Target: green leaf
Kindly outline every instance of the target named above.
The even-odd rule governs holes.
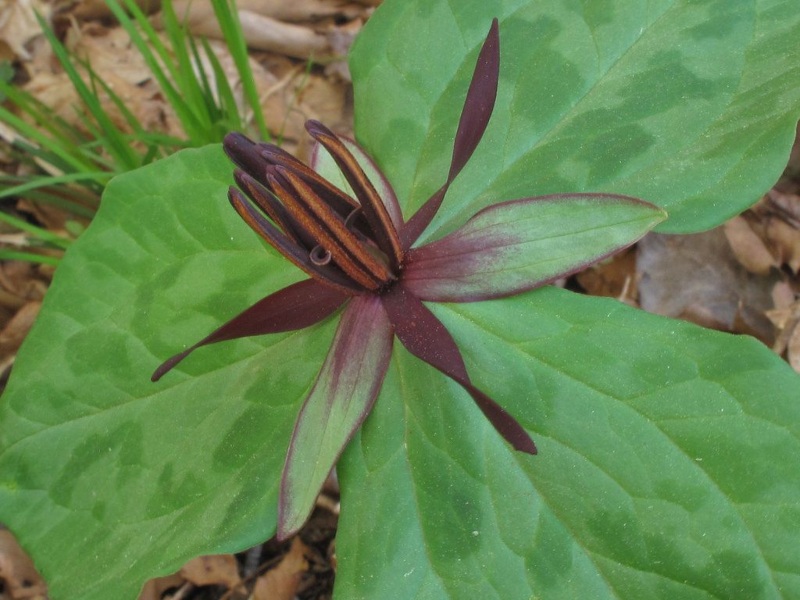
[[[458,341],[476,385],[489,390],[531,431],[540,451],[536,458],[512,452],[458,385],[446,383],[432,368],[397,349],[380,398],[366,423],[340,461],[339,473],[343,494],[337,546],[337,598],[635,599],[800,598],[800,470],[800,384],[790,369],[756,340],[718,333],[637,311],[613,300],[585,297],[549,287],[512,298],[471,304],[431,305]]]
[[[156,385],[148,377],[160,361],[191,344],[258,299],[302,277],[262,245],[226,202],[227,186],[232,182],[230,165],[218,145],[181,153],[110,182],[97,217],[62,260],[40,316],[19,355],[0,407],[0,519],[12,529],[44,573],[53,599],[135,598],[140,586],[151,576],[170,573],[198,554],[241,550],[274,534],[281,469],[297,413],[325,356],[333,333],[333,321],[299,332],[235,341],[200,349]]]
[[[357,138],[388,175],[408,216],[445,181],[453,136],[479,46],[493,17],[500,18],[501,78],[495,110],[485,136],[469,164],[450,189],[439,214],[422,241],[453,230],[478,209],[499,201],[554,193],[605,192],[632,195],[664,207],[671,216],[659,229],[671,232],[689,232],[710,228],[755,202],[779,176],[789,156],[800,108],[800,4],[793,0],[605,0],[594,2],[543,2],[536,0],[496,0],[484,3],[437,0],[385,0],[353,47],[351,65],[355,89]]]
[[[800,385],[787,366],[753,340],[728,336],[634,311],[615,302],[544,288],[512,299],[461,305],[430,305],[459,341],[473,382],[490,393],[536,437],[538,458],[512,452],[462,390],[396,346],[383,391],[341,464],[343,511],[337,548],[339,598],[790,598],[800,596],[800,562],[795,547],[800,534]],[[260,243],[224,200],[232,169],[217,146],[188,151],[111,181],[96,219],[66,254],[0,403],[0,519],[16,533],[47,579],[53,600],[132,598],[146,578],[171,572],[194,555],[241,550],[274,534],[280,476],[295,419],[331,344],[335,318],[303,331],[228,342],[200,349],[156,385],[148,381],[154,367],[259,299],[302,276]],[[405,210],[419,206],[445,178],[454,126],[478,46],[495,11],[500,17],[505,58],[496,113],[475,156],[451,189],[430,237],[451,231],[484,205],[533,193],[582,191],[581,185],[642,195],[678,212],[678,228],[713,222],[777,172],[776,155],[785,155],[797,92],[797,11],[793,3],[702,2],[601,2],[584,4],[531,2],[457,3],[387,0],[371,22],[353,67],[359,84],[359,130],[397,186]],[[418,35],[434,22],[437,30],[422,45]]]

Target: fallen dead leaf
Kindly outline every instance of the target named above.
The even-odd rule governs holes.
[[[361,15],[365,20],[368,13],[361,4],[333,0],[296,0],[289,2],[282,0],[240,0],[237,4],[243,33],[248,47],[277,53],[297,58],[326,62],[335,58],[344,59],[349,43],[343,49],[340,35],[336,36],[340,21],[352,21]],[[179,18],[185,21],[193,34],[219,39],[223,36],[210,3],[200,3],[189,0],[176,0],[174,6]]]
[[[592,266],[577,274],[576,278],[578,282],[588,294],[598,296],[613,297],[632,305],[638,305],[636,300],[638,295],[636,269],[636,248],[629,248],[607,260]]]
[[[787,223],[778,221],[773,221],[768,231],[771,238],[778,248],[779,254],[779,260],[790,268],[793,274],[797,275],[800,270],[800,229],[793,227]]]
[[[688,320],[704,326],[725,331],[752,335],[772,346],[775,331],[763,312],[772,308],[771,291],[779,277],[777,273],[764,277],[749,273],[738,261],[730,248],[722,227],[708,232],[690,235],[672,235],[650,234],[640,241],[637,265],[640,277],[639,286],[639,298],[641,307],[649,312]]]
[[[348,113],[347,99],[348,95],[348,87],[344,83],[332,81],[315,73],[307,73],[299,66],[286,74],[284,78],[270,90],[264,98],[263,103],[265,114],[269,115],[268,125],[272,134],[282,140],[291,142],[300,146],[300,154],[302,157],[303,145],[311,138],[306,134],[304,125],[307,119],[316,119],[326,123],[339,133],[343,133],[341,127],[346,121],[345,117]]]
[[[242,582],[238,571],[238,567],[235,557],[229,553],[224,555],[211,555],[199,557],[190,561],[181,568],[180,573],[186,580],[198,586],[213,585],[222,585],[229,589],[234,588]]]
[[[800,270],[800,195],[782,192],[774,188],[756,205],[742,215],[731,220],[725,226],[726,235],[737,258],[743,266],[753,273],[765,274],[772,268],[781,268],[785,264],[795,276]]]
[[[252,595],[251,600],[293,600],[295,596],[304,573],[308,571],[309,564],[305,556],[310,549],[296,536],[292,541],[289,551],[281,560],[277,566],[258,578]]]
[[[74,25],[68,30],[65,43],[74,55],[89,61],[92,69],[116,94],[145,130],[152,131],[175,137],[184,137],[180,122],[141,55],[131,42],[127,33],[120,27],[107,28],[100,23],[90,22],[80,26]],[[81,104],[70,80],[56,63],[39,61],[46,66],[31,70],[30,79],[24,88],[54,110],[59,117],[80,128],[81,118],[76,110]],[[242,108],[245,104],[237,68],[225,44],[212,39],[209,44],[217,57],[227,79]],[[269,89],[275,85],[277,78],[268,72],[256,61],[251,58],[250,63],[259,97],[266,97]],[[101,103],[117,126],[128,132],[129,126],[115,103],[101,90],[99,95]],[[205,75],[214,89],[215,74],[210,64],[203,64]]]
[[[779,355],[785,355],[788,361],[795,371],[800,372],[800,300],[791,288],[790,283],[781,282],[776,285],[772,295],[775,301],[775,309],[766,312],[767,317],[771,320],[777,331],[777,335],[772,349]]]
[[[249,12],[285,22],[303,22],[307,23],[330,19],[337,20],[350,20],[364,14],[364,4],[343,0],[293,0],[289,3],[285,0],[236,0],[236,7],[241,12]],[[182,17],[189,16],[190,20],[205,14],[211,9],[213,17],[213,8],[209,5],[205,6],[192,0],[174,0],[175,12]]]
[[[326,38],[309,27],[288,23],[248,10],[240,10],[239,14],[244,37],[249,48],[274,52],[298,58],[307,59],[312,56],[322,59],[332,57]],[[210,4],[189,2],[179,14],[185,14],[187,25],[193,34],[201,36],[219,39],[222,34]]]
[[[4,591],[8,600],[44,600],[47,591],[46,586],[36,570],[31,560],[19,545],[9,530],[0,527],[0,584],[0,592]]]
[[[87,23],[79,28],[71,27],[64,42],[75,56],[88,61],[96,75],[108,85],[136,118],[144,129],[174,136],[181,135],[182,129],[180,123],[171,107],[166,100],[144,59],[133,45],[126,31],[120,27],[108,28],[96,23]],[[59,69],[48,82],[33,77],[27,88],[51,106],[57,107],[50,98],[50,93],[57,93],[62,100],[70,94],[75,94],[74,88],[65,73]],[[118,127],[124,131],[130,129],[120,110],[104,91],[100,90],[99,96],[103,107]],[[79,104],[76,96],[62,111],[61,116],[70,123],[79,124],[75,109]],[[41,89],[42,85],[57,86],[56,91],[52,92],[48,89]]]
[[[81,20],[90,19],[96,19],[110,17],[112,13],[108,6],[106,0],[80,0],[74,7],[70,7],[67,14]],[[161,0],[135,0],[136,4],[140,7],[145,14],[150,14],[160,9]]]
[[[779,330],[779,334],[773,348],[776,353],[780,355],[785,355],[789,363],[795,371],[800,372],[800,310],[796,308],[792,310],[772,311],[769,315],[774,321]]]
[[[738,216],[724,223],[724,232],[734,254],[739,262],[750,272],[762,275],[768,274],[773,267],[778,267],[779,263],[769,250],[761,237],[752,228],[744,217]]]
[[[796,324],[787,344],[787,356],[789,363],[796,372],[800,373],[800,327]]]
[[[187,581],[178,573],[173,574],[163,577],[151,579],[144,586],[139,596],[138,600],[162,600],[164,593],[171,589],[178,588]]]
[[[798,124],[796,131],[796,135],[795,139],[786,168],[781,178],[774,188],[780,191],[792,193],[800,193],[800,124]]]
[[[50,11],[50,4],[37,0],[6,0],[0,4],[0,59],[12,61],[16,59],[29,60],[32,56],[27,46],[30,41],[42,33],[35,16],[37,12],[46,18]]]
[[[5,364],[7,360],[15,355],[25,337],[33,324],[34,321],[39,312],[41,305],[41,301],[31,301],[22,306],[10,320],[6,324],[0,332],[0,364]]]
[[[31,300],[41,300],[46,292],[49,276],[43,274],[43,269],[31,263],[22,261],[5,261],[0,264],[0,307],[9,309],[14,312]],[[1,328],[5,324],[0,324]]]

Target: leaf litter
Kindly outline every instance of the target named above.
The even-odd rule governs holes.
[[[769,345],[800,373],[800,145],[796,144],[783,179],[757,205],[714,231],[687,236],[650,235],[633,248],[560,283],[593,295],[610,296],[652,312],[682,318],[707,327],[752,335]],[[305,155],[303,124],[309,118],[331,123],[338,134],[352,131],[352,99],[346,63],[341,58],[379,0],[348,2],[337,0],[238,0],[258,89],[272,134],[285,142],[285,147],[299,156]],[[338,510],[338,489],[327,485],[309,522],[293,540],[280,544],[273,539],[242,554],[200,557],[186,564],[179,573],[149,581],[141,593],[140,600],[217,598],[234,599],[329,598],[336,566],[334,540]],[[100,0],[84,0],[55,15],[73,52],[90,58],[93,69],[109,82],[145,125],[173,135],[181,134],[178,123],[124,31],[110,22],[106,5]],[[51,4],[29,0],[19,0],[0,7],[0,57],[15,61],[26,71],[26,88],[48,105],[61,108],[63,118],[79,124],[74,91],[39,34],[32,10],[48,15]],[[4,383],[19,345],[34,320],[52,274],[52,268],[14,261],[0,263],[0,368]],[[0,600],[44,598],[47,590],[32,564],[7,530],[0,528]],[[239,77],[222,41],[210,5],[175,0],[175,8],[194,34],[208,37],[232,83]],[[20,210],[52,231],[62,230],[65,219],[44,213],[22,197],[15,208],[4,201],[3,210]],[[2,168],[12,173],[15,166],[2,150]],[[0,138],[9,141],[10,133],[2,126]],[[309,69],[311,56],[318,64]]]

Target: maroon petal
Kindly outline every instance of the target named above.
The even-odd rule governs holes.
[[[459,349],[446,327],[418,298],[398,283],[382,297],[384,307],[395,330],[395,334],[404,346],[413,354],[437,369],[461,385],[472,397],[480,409],[495,428],[516,450],[536,455],[536,446],[528,434],[516,420],[498,404],[472,384]]]
[[[446,182],[410,219],[400,233],[403,249],[407,250],[418,238],[431,222],[438,211],[449,186],[467,163],[480,141],[488,124],[496,98],[499,76],[500,53],[498,21],[495,17],[479,55],[460,118],[455,140],[450,169]]]
[[[452,182],[468,161],[482,138],[491,116],[496,98],[499,76],[500,53],[499,44],[499,21],[495,18],[479,55],[459,123],[455,140],[451,166],[447,181]]]
[[[189,348],[165,361],[156,369],[151,378],[154,382],[158,380],[196,349],[202,346],[218,342],[252,336],[290,331],[308,327],[321,321],[337,310],[350,296],[335,290],[314,280],[309,279],[288,286],[262,299]]]

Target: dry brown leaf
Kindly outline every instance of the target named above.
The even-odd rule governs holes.
[[[726,224],[726,233],[737,258],[750,272],[765,273],[772,267],[788,266],[796,275],[800,269],[800,195],[782,192],[774,188],[753,208]]]
[[[144,59],[135,48],[126,31],[121,27],[113,27],[109,28],[99,24],[90,23],[84,25],[79,29],[73,27],[69,29],[64,44],[79,58],[89,61],[92,67],[114,90],[121,98],[126,99],[120,94],[131,93],[127,90],[117,90],[116,86],[120,81],[127,85],[138,87],[152,79],[152,74]]]
[[[775,331],[763,312],[773,307],[771,293],[778,277],[777,273],[767,277],[752,275],[739,263],[730,248],[722,228],[700,234],[675,236],[656,234],[647,235],[639,244],[637,267],[639,271],[639,298],[641,307],[650,312],[689,320],[704,326],[731,332],[750,334],[771,345]]]
[[[242,11],[240,15],[242,30],[248,46],[253,49],[268,51],[306,60],[312,57],[317,61],[331,59],[334,55],[325,35],[317,33],[313,28],[283,22],[272,18],[248,11]],[[218,26],[215,22],[204,21],[202,26],[198,26],[197,33],[204,35],[213,35]]]
[[[796,372],[800,373],[800,325],[796,325],[791,336],[790,337],[787,346],[787,356],[789,363]]]
[[[800,227],[800,196],[796,193],[788,193],[780,191],[776,189],[773,189],[768,192],[767,197],[768,202],[767,207],[771,210],[780,215],[783,220],[790,223],[796,227]]]
[[[16,204],[16,209],[21,213],[32,216],[36,223],[51,232],[66,235],[65,229],[67,221],[76,221],[76,217],[60,207],[50,204],[33,202],[25,199],[21,199]],[[88,225],[88,219],[84,219],[84,225]]]
[[[75,55],[88,60],[96,74],[108,85],[140,122],[144,129],[174,136],[180,135],[182,130],[181,126],[171,107],[166,100],[151,72],[143,58],[133,45],[127,33],[120,26],[108,29],[98,25],[87,24],[78,32],[74,31],[67,41]],[[118,127],[125,131],[129,129],[127,123],[115,104],[109,100],[104,92],[100,94],[103,107]]]
[[[800,193],[800,124],[798,124],[796,131],[796,135],[795,139],[786,168],[776,187],[778,189],[785,192]]]
[[[773,296],[778,298],[780,303],[776,302],[776,308],[765,313],[778,331],[773,349],[779,355],[785,355],[790,364],[795,371],[800,372],[800,301],[795,297],[791,303],[786,302],[786,294],[779,291],[778,286],[773,292]]]
[[[241,580],[238,570],[238,566],[235,557],[229,553],[224,555],[212,555],[199,557],[190,561],[181,568],[180,573],[185,579],[198,586],[211,585],[222,585],[230,589],[240,584]]]
[[[793,288],[792,283],[788,281],[780,281],[776,283],[771,292],[774,309],[779,309],[788,308],[792,306],[798,298],[798,295]]]
[[[41,307],[41,302],[37,301],[31,301],[22,306],[3,328],[0,332],[0,362],[5,362],[10,356],[15,355],[21,344],[31,327]]]
[[[42,274],[42,268],[25,261],[5,261],[0,264],[0,306],[16,311],[29,301],[42,299],[46,291],[48,278]]]
[[[13,60],[18,59],[31,60],[31,53],[26,46],[34,38],[41,35],[41,30],[35,17],[36,12],[47,18],[50,12],[50,5],[38,0],[4,0],[0,5],[0,59]]]
[[[345,0],[293,0],[289,2],[285,0],[237,0],[238,11],[246,11],[286,22],[311,22],[329,18],[340,20],[350,20],[364,13],[364,6]],[[179,0],[184,4],[192,0]]]
[[[70,30],[66,42],[75,55],[88,60],[98,77],[108,84],[146,129],[173,135],[180,133],[180,125],[158,88],[141,56],[132,46],[126,32],[118,27],[107,29],[91,23],[79,30]],[[78,110],[83,106],[68,76],[59,68],[54,67],[47,69],[32,70],[30,81],[24,86],[25,90],[53,109],[58,117],[78,127],[82,127]],[[101,89],[99,95],[102,106],[118,127],[125,131],[129,130],[126,121],[116,106]],[[88,76],[83,77],[88,83]]]
[[[638,295],[636,277],[636,248],[630,248],[616,255],[610,259],[593,266],[577,274],[577,282],[591,295],[613,297],[630,304],[636,304],[636,299]]]
[[[746,219],[740,215],[724,223],[724,232],[734,254],[739,262],[750,272],[763,275],[768,274],[772,268],[780,264],[771,253],[760,236],[753,230]]]
[[[336,29],[335,25],[324,27],[298,25],[297,22],[316,22],[321,18],[352,20],[359,14],[366,16],[364,9],[350,3],[315,0],[295,0],[289,3],[282,0],[237,2],[244,37],[249,48],[268,51],[303,59],[312,58],[316,61],[327,61],[333,58],[344,58],[340,39],[336,37],[336,44],[332,43],[331,35]],[[194,34],[219,39],[222,35],[211,3],[200,3],[189,0],[179,0],[174,3],[176,13],[187,22],[189,30]]]
[[[781,331],[785,330],[789,325],[792,319],[793,313],[794,311],[790,308],[784,308],[780,309],[775,309],[766,311],[766,315],[777,329]],[[785,348],[785,344],[782,346],[776,346],[776,352],[781,353]]]
[[[151,579],[145,584],[139,596],[138,600],[161,600],[165,592],[170,589],[177,588],[185,583],[185,579],[177,573],[168,576]]]
[[[303,575],[310,567],[305,555],[309,550],[299,537],[295,537],[292,541],[289,551],[277,566],[258,578],[252,595],[251,600],[293,600],[296,594]]]
[[[66,43],[75,55],[89,60],[92,68],[99,77],[110,86],[145,129],[177,137],[183,137],[181,125],[138,50],[133,46],[127,33],[120,26],[109,29],[95,23],[87,23],[79,29],[72,28],[67,37]],[[56,114],[68,122],[80,126],[80,119],[76,114],[76,107],[81,105],[69,79],[59,68],[34,72],[25,89],[56,110]],[[212,39],[210,46],[219,60],[226,78],[240,102],[240,109],[245,104],[237,68],[225,44]],[[264,98],[277,79],[251,58],[250,65],[259,95]],[[129,130],[127,124],[115,104],[101,91],[100,95],[101,103],[116,124],[125,131]],[[215,74],[210,64],[204,64],[204,70],[213,88]]]
[[[767,229],[767,235],[769,240],[775,245],[779,264],[786,264],[795,275],[800,271],[800,230],[786,222],[774,219],[769,222]]]
[[[263,100],[263,105],[271,133],[278,138],[302,144],[309,140],[304,124],[307,119],[316,119],[324,122],[339,134],[346,134],[342,127],[345,123],[349,108],[347,102],[348,87],[344,84],[332,81],[315,73],[307,73],[299,66],[293,70],[278,84],[268,91]]]
[[[70,8],[70,14],[76,18],[81,20],[92,19],[96,19],[110,17],[112,13],[108,6],[107,0],[80,0],[74,7]],[[150,14],[160,9],[161,0],[135,0],[136,4],[142,9],[145,14]]]
[[[46,586],[36,570],[31,560],[19,545],[9,530],[0,528],[0,582],[9,600],[35,600],[44,599],[46,595]]]

